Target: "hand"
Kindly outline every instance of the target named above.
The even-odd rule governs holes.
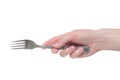
[[[53,53],[58,53],[59,50],[55,48],[60,48],[64,46],[68,46],[67,47],[66,49],[61,51],[60,53],[61,57],[66,57],[64,56],[70,55],[71,58],[81,58],[90,56],[97,52],[101,50],[107,50],[111,49],[112,50],[113,48],[109,46],[111,40],[108,39],[107,41],[107,37],[104,35],[109,35],[110,32],[109,29],[104,29],[106,30],[102,29],[104,30],[76,30],[69,32],[56,36],[49,40],[44,43],[43,45],[56,47],[53,49],[52,50]],[[84,53],[84,49],[82,47],[76,48],[75,45],[85,45],[90,47],[90,50],[88,54],[84,54],[83,51]],[[108,43],[108,47],[107,45]]]

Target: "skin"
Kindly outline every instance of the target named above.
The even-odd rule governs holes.
[[[67,48],[61,51],[60,52],[60,56],[63,57],[67,56],[68,55],[72,58],[81,58],[90,56],[94,54],[99,51],[104,50],[115,50],[120,51],[120,29],[105,29],[95,30],[86,29],[82,30],[74,30],[60,35],[56,36],[49,40],[44,43],[43,45],[47,46],[51,46],[56,47],[52,49],[53,54],[54,53],[58,53],[59,50],[56,48],[60,48],[64,46],[67,46]],[[90,47],[90,50],[88,54],[82,54],[84,51],[82,47],[76,48],[75,45],[86,45]]]

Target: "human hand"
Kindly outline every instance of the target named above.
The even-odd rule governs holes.
[[[107,50],[111,49],[112,51],[112,48],[108,48],[110,47],[106,45],[110,43],[110,40],[106,41],[105,38],[106,40],[106,36],[103,36],[109,34],[108,31],[109,33],[109,31],[102,29],[104,30],[88,30],[84,29],[86,30],[76,30],[69,32],[56,36],[49,40],[44,43],[43,45],[56,47],[53,49],[52,50],[53,53],[58,53],[59,50],[55,48],[60,48],[64,46],[68,46],[67,47],[66,49],[61,51],[60,53],[61,57],[66,57],[64,56],[70,55],[71,58],[81,58],[90,56],[99,51],[102,50],[107,49],[105,50],[109,49]],[[90,50],[89,53],[85,54],[84,53],[83,54],[84,50],[82,47],[76,48],[75,46],[77,45],[84,45],[89,46]]]

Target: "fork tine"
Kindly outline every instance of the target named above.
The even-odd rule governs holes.
[[[13,43],[12,42],[11,47],[14,47],[25,46],[25,43]]]
[[[15,46],[10,46],[13,47],[25,47],[25,45],[13,45]]]
[[[17,41],[13,41],[12,40],[11,45],[14,45],[25,44],[25,41],[23,40],[15,40]]]
[[[17,45],[19,46],[11,46],[12,49],[25,49],[25,46],[20,45],[22,46]]]
[[[25,45],[25,43],[11,43],[11,45]]]
[[[25,42],[25,40],[17,40],[15,41],[11,41],[14,42]]]
[[[24,48],[11,48],[14,49],[26,49]]]

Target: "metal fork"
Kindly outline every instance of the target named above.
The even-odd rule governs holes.
[[[38,47],[44,49],[53,49],[53,48],[61,50],[62,48],[63,50],[67,48],[68,47],[55,48],[57,47],[49,46],[37,45],[35,42],[31,40],[25,39],[26,40],[22,40],[12,41],[12,42],[11,46],[12,44],[11,48],[14,49],[33,49]],[[84,51],[84,53],[88,53],[89,51],[89,47],[87,46],[76,46],[76,48],[81,47],[83,47]]]

